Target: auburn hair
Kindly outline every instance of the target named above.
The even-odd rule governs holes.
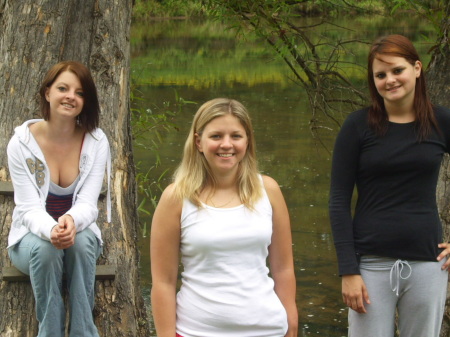
[[[388,117],[385,106],[383,97],[377,91],[374,80],[373,65],[374,60],[383,55],[390,55],[404,58],[409,63],[414,66],[420,59],[417,51],[410,40],[404,36],[400,35],[389,35],[377,39],[372,45],[368,57],[368,81],[371,100],[371,105],[369,110],[368,119],[369,124],[374,131],[380,136],[386,133],[388,125]],[[416,80],[414,99],[414,104],[416,123],[416,129],[418,140],[421,141],[427,138],[435,127],[437,131],[438,129],[432,104],[427,91],[425,78],[422,67],[420,75]]]
[[[61,73],[69,71],[77,76],[81,84],[83,91],[83,99],[84,101],[82,110],[78,117],[78,123],[86,132],[90,132],[97,128],[99,124],[100,107],[96,87],[89,69],[81,63],[74,61],[62,61],[51,67],[46,74],[43,80],[39,91],[40,97],[40,105],[42,117],[46,120],[50,120],[50,104],[46,98],[46,93]]]

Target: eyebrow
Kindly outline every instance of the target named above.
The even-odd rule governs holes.
[[[54,86],[62,85],[69,86],[67,83],[63,82],[58,82],[54,84],[56,85]],[[77,90],[83,90],[83,88],[81,87],[77,88],[75,89]]]
[[[212,134],[217,133],[221,134],[224,133],[223,131],[219,130],[212,130],[208,132],[208,134]],[[247,133],[243,130],[235,130],[230,132],[232,133],[230,134],[243,133]]]
[[[400,69],[405,69],[405,66],[401,65],[397,65],[399,66],[395,66],[391,69],[395,70]],[[374,75],[382,74],[386,72],[384,71],[380,71],[378,72],[374,72]]]

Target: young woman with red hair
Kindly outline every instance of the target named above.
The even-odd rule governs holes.
[[[63,273],[65,276],[69,300],[67,307],[70,313],[69,336],[98,337],[98,332],[95,326],[92,312],[94,308],[96,261],[102,250],[103,243],[100,229],[96,222],[98,215],[97,203],[102,186],[106,169],[108,173],[108,186],[110,173],[110,149],[106,134],[98,127],[100,110],[96,87],[89,69],[81,63],[73,61],[63,61],[51,67],[43,79],[39,93],[42,119],[31,119],[16,128],[7,148],[9,170],[14,188],[15,205],[8,240],[8,251],[12,264],[30,277],[36,304],[36,315],[39,325],[38,337],[54,336],[61,337],[66,333],[66,309],[63,299]],[[108,188],[107,207],[108,222],[110,220],[110,201]]]
[[[443,243],[442,230],[435,197],[438,175],[443,155],[450,151],[450,109],[432,105],[427,93],[422,64],[416,50],[410,40],[400,35],[390,35],[376,40],[371,47],[368,59],[368,79],[371,97],[371,106],[350,114],[344,123],[336,140],[333,156],[330,198],[330,217],[342,283],[343,302],[349,307],[349,336],[356,337],[362,336],[381,337],[394,336],[396,310],[398,314],[398,328],[401,337],[438,337],[445,304],[449,262],[446,257],[450,252],[450,245]],[[357,190],[357,202],[352,216],[351,201],[355,185]]]

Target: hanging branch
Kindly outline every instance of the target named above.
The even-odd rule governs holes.
[[[324,126],[321,116],[339,126],[339,119],[335,116],[342,111],[350,111],[365,105],[366,97],[362,91],[355,87],[347,77],[341,67],[345,64],[355,64],[340,59],[340,55],[345,51],[347,45],[361,43],[359,40],[333,41],[323,36],[317,40],[311,32],[316,33],[319,26],[324,25],[332,25],[340,29],[346,29],[338,25],[323,21],[306,26],[298,26],[290,13],[294,5],[298,5],[300,1],[264,0],[232,0],[226,1],[210,0],[206,2],[215,8],[221,17],[235,18],[234,27],[238,27],[240,33],[245,33],[246,30],[261,36],[290,69],[293,76],[293,81],[299,85],[306,91],[311,109],[310,129],[316,139],[324,146],[319,136],[319,131],[331,129]],[[312,1],[301,1],[305,3]]]

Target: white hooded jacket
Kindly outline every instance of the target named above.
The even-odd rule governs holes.
[[[15,207],[13,212],[11,229],[8,238],[8,248],[20,241],[26,234],[30,232],[45,240],[50,240],[51,229],[58,223],[46,212],[46,201],[50,184],[50,172],[41,149],[29,129],[29,125],[41,121],[41,119],[32,119],[15,128],[15,132],[8,145],[7,150],[9,170],[14,188],[14,195]],[[107,181],[108,185],[107,200],[107,221],[111,222],[110,181],[111,155],[108,141],[106,136],[102,130],[97,128],[90,133],[86,133],[81,151],[79,164],[80,178],[77,184],[73,195],[72,206],[66,213],[73,217],[77,233],[87,228],[91,229],[102,244],[100,228],[95,224],[98,216],[98,208],[97,204],[103,181],[105,170],[107,166]]]

